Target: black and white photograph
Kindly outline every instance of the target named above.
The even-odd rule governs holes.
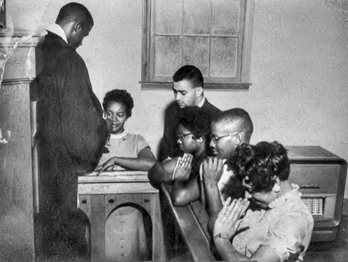
[[[348,183],[347,176],[348,140],[348,0],[54,0],[0,0],[0,262],[116,262],[123,261],[184,262],[220,261],[243,262],[346,262],[348,255]]]

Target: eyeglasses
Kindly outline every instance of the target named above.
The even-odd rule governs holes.
[[[219,140],[225,137],[231,136],[235,135],[239,133],[239,131],[232,133],[218,137],[218,136],[211,135],[211,140],[215,143]]]
[[[193,134],[191,133],[186,133],[188,134],[183,134],[181,135],[177,134],[177,136],[182,142],[183,140],[186,136]]]

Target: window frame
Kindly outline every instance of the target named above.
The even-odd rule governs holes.
[[[172,82],[167,82],[153,81],[154,71],[154,57],[151,55],[155,52],[150,48],[154,48],[154,40],[152,36],[152,33],[154,29],[154,15],[153,9],[154,1],[162,1],[160,0],[143,0],[143,12],[142,35],[142,54],[141,77],[140,85],[142,89],[152,89],[156,90],[161,89],[172,89]],[[250,85],[251,49],[253,29],[254,12],[255,0],[242,0],[245,5],[242,37],[241,52],[241,62],[239,74],[240,74],[240,81],[232,82],[204,82],[204,88],[207,89],[219,90],[230,89],[249,89]]]

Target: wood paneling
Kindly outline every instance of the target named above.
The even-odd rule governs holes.
[[[163,185],[162,190],[166,201],[174,217],[178,227],[188,249],[191,256],[190,261],[214,261],[216,260],[214,256],[210,250],[210,239],[209,235],[207,231],[208,215],[203,207],[199,201],[190,204],[185,206],[174,206],[171,200],[169,192],[167,187]]]
[[[11,134],[7,144],[0,144],[0,195],[1,199],[0,206],[0,261],[35,261],[34,220],[34,203],[35,193],[33,181],[33,171],[38,166],[32,161],[37,161],[37,155],[31,150],[36,150],[33,146],[33,130],[36,129],[32,112],[35,106],[30,101],[30,90],[31,80],[35,78],[40,69],[40,57],[36,47],[42,38],[35,37],[27,38],[14,51],[12,46],[23,38],[19,37],[0,37],[0,49],[2,54],[12,54],[6,64],[3,81],[0,87],[0,127],[3,135]]]
[[[112,218],[112,213],[121,206],[135,205],[143,210],[150,216],[152,224],[152,261],[166,261],[166,256],[164,242],[163,228],[161,216],[161,211],[159,201],[159,191],[151,186],[147,177],[147,172],[139,171],[114,171],[112,172],[105,172],[97,176],[83,176],[79,177],[79,184],[78,188],[79,196],[79,208],[83,210],[90,220],[91,232],[91,261],[104,261],[111,258],[106,255],[106,250],[109,250],[105,241],[107,221]]]
[[[15,84],[13,85],[2,85],[0,92],[0,110],[1,114],[0,125],[1,130],[11,130],[11,135],[8,144],[0,144],[0,196],[1,200],[0,225],[0,261],[34,261],[34,225],[32,167],[31,150],[30,104],[29,95],[29,84]]]

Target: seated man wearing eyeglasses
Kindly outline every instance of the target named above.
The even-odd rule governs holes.
[[[244,198],[244,189],[240,181],[228,166],[227,161],[238,145],[245,143],[249,143],[253,130],[253,124],[249,115],[244,109],[238,108],[232,108],[232,109],[221,112],[211,119],[211,140],[210,145],[212,148],[215,156],[208,158],[203,161],[202,175],[205,192],[206,205],[210,220],[208,227],[211,233],[216,219],[216,218],[223,206],[221,201],[225,201],[229,196],[232,199]]]

